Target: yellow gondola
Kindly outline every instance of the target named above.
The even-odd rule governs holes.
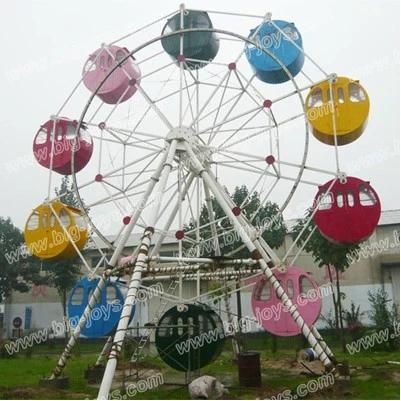
[[[86,244],[88,237],[88,228],[83,217],[83,212],[79,209],[66,205],[59,201],[53,201],[50,208],[50,204],[42,204],[35,208],[26,222],[24,234],[26,244],[31,254],[41,259],[46,260],[70,259],[78,255],[72,241],[80,251]]]
[[[333,83],[332,88],[334,101],[331,103],[330,88],[329,81],[325,81],[312,87],[306,99],[307,118],[312,127],[314,136],[323,143],[334,145],[334,139],[333,114],[334,112],[338,145],[344,145],[355,141],[363,132],[367,123],[370,105],[368,94],[359,82],[346,77],[337,77]]]

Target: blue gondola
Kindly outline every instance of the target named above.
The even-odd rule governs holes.
[[[101,298],[99,302],[93,309],[90,316],[81,332],[82,335],[92,338],[106,336],[110,335],[117,326],[121,314],[124,301],[124,296],[119,285],[114,282],[109,282],[103,290],[101,294]],[[71,327],[74,328],[78,323],[79,319],[83,313],[89,301],[90,296],[97,286],[98,280],[90,280],[83,277],[75,286],[72,290],[69,298],[67,307],[69,320]],[[135,305],[134,305],[131,317],[132,318],[135,312]]]
[[[270,52],[282,62],[290,72],[292,76],[296,76],[302,68],[304,63],[304,54],[302,50],[302,39],[299,32],[293,23],[279,20],[265,22],[261,26],[251,30],[250,37],[261,47]],[[258,78],[264,82],[274,84],[284,83],[290,79],[286,72],[278,62],[272,57],[268,55],[259,48],[249,45],[246,50],[246,56],[254,71]],[[272,24],[274,23],[281,30],[279,30]],[[257,34],[253,37],[256,30]]]

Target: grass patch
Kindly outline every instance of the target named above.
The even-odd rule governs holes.
[[[38,385],[40,378],[48,376],[55,366],[64,344],[43,345],[34,347],[31,357],[27,358],[24,352],[20,353],[13,358],[0,359],[0,399],[96,399],[98,389],[93,386],[89,386],[84,378],[84,370],[94,362],[103,345],[99,342],[87,343],[82,341],[79,351],[69,361],[65,373],[70,379],[70,388],[64,391],[47,389]],[[240,388],[238,382],[238,370],[233,361],[228,340],[224,351],[214,362],[203,369],[201,373],[215,376],[229,386],[230,392],[226,399],[251,399],[275,396],[285,390],[295,391],[298,385],[307,383],[311,378],[300,374],[295,368],[296,350],[302,347],[301,338],[277,339],[277,353],[271,353],[272,338],[266,334],[248,337],[246,343],[248,349],[258,350],[261,354],[262,376],[262,387],[257,389]],[[399,353],[386,351],[374,352],[365,351],[352,355],[341,353],[337,339],[332,347],[339,361],[348,360],[352,375],[352,395],[347,396],[347,399],[399,399],[399,366],[386,363],[389,361],[399,361]],[[163,385],[158,388],[137,394],[133,399],[189,399],[186,386]],[[184,374],[170,369],[157,355],[146,357],[141,363],[142,367],[162,372],[166,381],[184,382]],[[345,397],[338,395],[330,390],[308,395],[305,399],[341,399]]]

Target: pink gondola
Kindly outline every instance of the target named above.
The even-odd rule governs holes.
[[[281,302],[270,283],[265,276],[261,276],[256,282],[253,289],[251,301],[253,312],[259,324],[267,331],[278,336],[294,336],[300,334],[301,330],[295,322],[291,315]],[[289,266],[285,274],[275,271],[274,274],[279,281],[281,285],[308,325],[314,324],[319,317],[322,305],[321,296],[318,285],[311,275],[300,268],[295,266]]]
[[[353,177],[347,177],[345,183],[338,179],[327,194],[326,193],[332,184],[332,180],[319,187],[319,190],[315,197],[315,205],[318,204],[318,209],[314,217],[314,220],[321,234],[330,241],[337,244],[356,244],[368,238],[373,232],[379,221],[381,210],[380,200],[376,192],[371,186],[369,182]]]
[[[54,121],[50,120],[41,126],[35,137],[33,144],[33,152],[38,163],[44,167],[49,168],[63,175],[68,175],[72,173],[72,167],[71,165],[72,155],[74,152],[74,171],[78,172],[86,166],[92,156],[93,150],[93,143],[92,139],[85,128],[81,126],[77,139],[75,139],[77,126],[78,122],[70,120],[66,118],[59,118],[55,125],[54,133],[53,134]],[[51,163],[51,156],[53,152],[53,160]],[[54,143],[51,142],[54,135]]]
[[[90,55],[83,69],[82,75],[85,86],[93,93],[98,89],[96,93],[98,97],[108,104],[114,104],[125,101],[132,97],[137,90],[137,86],[140,83],[141,73],[138,67],[131,57],[126,60],[121,66],[116,68],[110,76],[104,81],[106,77],[115,66],[130,53],[127,49],[112,45],[98,49]],[[101,83],[101,87],[98,88]]]

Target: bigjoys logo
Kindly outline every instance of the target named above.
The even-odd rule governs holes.
[[[34,154],[37,160],[40,162],[46,161],[51,155],[56,156],[73,152],[77,152],[81,146],[81,141],[78,141],[64,137],[60,140],[55,140],[53,144],[53,148],[46,145],[41,147],[36,150],[34,150]]]
[[[9,264],[18,263],[21,259],[23,260],[34,255],[42,254],[55,247],[70,242],[70,239],[75,243],[80,240],[81,232],[85,232],[85,228],[80,228],[74,225],[69,227],[62,231],[54,230],[51,231],[51,236],[47,237],[46,236],[30,243],[27,245],[23,244],[23,245],[14,250],[9,251],[4,254],[6,259]]]
[[[262,37],[259,35],[251,39],[256,43],[256,50],[253,45],[246,48],[247,56],[251,55],[250,51],[253,50],[255,55],[259,56],[265,54],[262,49],[267,49],[271,50],[280,48],[283,41],[290,42],[299,40],[299,35],[296,29],[291,26],[287,26],[281,30],[277,30],[268,34],[266,34]]]
[[[86,326],[87,328],[91,328],[97,321],[108,321],[111,315],[120,313],[123,307],[122,303],[118,301],[114,301],[116,302],[105,304],[107,305],[101,305],[93,309],[88,320],[87,319]],[[70,324],[74,324],[74,328],[79,322],[71,322],[70,318]]]
[[[111,318],[112,314],[120,313],[123,307],[122,303],[117,300],[115,302],[111,303],[104,304],[96,306],[91,312],[90,316],[86,321],[84,328],[89,329],[96,325],[98,321],[99,322],[107,321]],[[67,321],[65,325],[64,322],[52,322],[52,329],[55,336],[60,336],[64,335],[66,329],[68,331],[74,330],[78,326],[81,315],[77,315],[75,316],[71,316]]]
[[[125,304],[121,300],[115,299],[114,301],[100,304],[97,304],[92,310],[84,326],[85,329],[90,329],[94,326],[99,325],[110,320],[118,322],[117,321]],[[144,303],[153,297],[158,296],[164,293],[163,287],[161,283],[157,283],[146,288],[141,288],[137,291],[135,299],[131,301],[133,306],[139,303]],[[62,335],[65,329],[74,329],[78,326],[82,311],[78,314],[69,318],[66,324],[67,328],[63,323],[56,322],[54,327],[52,326],[56,336]]]
[[[51,231],[52,237],[51,244],[54,246],[60,245],[70,241],[70,237],[74,243],[75,242],[79,241],[81,234],[79,227],[75,225],[73,225],[62,231],[52,230],[52,233]],[[82,229],[83,231],[86,229]]]
[[[257,307],[255,309],[255,316],[258,323],[260,327],[263,327],[263,322],[272,320],[276,322],[283,318],[283,313],[285,314],[290,313],[290,308],[281,302],[277,302],[277,303],[263,308]],[[292,303],[299,307],[303,307],[309,304],[315,303],[327,296],[332,295],[332,286],[325,285],[315,289],[316,288],[309,289],[306,293],[298,295],[295,300],[292,300]]]

